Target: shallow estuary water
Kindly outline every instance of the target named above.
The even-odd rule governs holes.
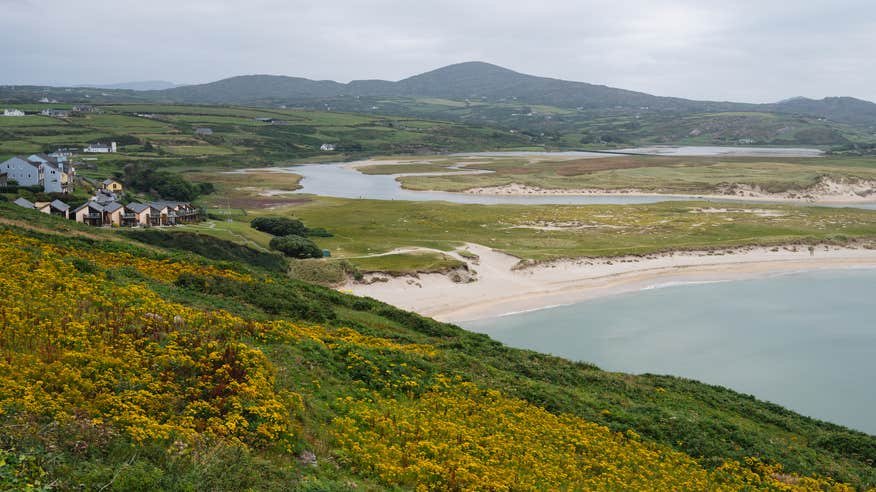
[[[797,412],[876,435],[876,388],[871,381],[876,371],[876,269],[864,269],[797,273],[767,278],[716,283],[672,285],[604,299],[495,318],[461,323],[465,328],[484,333],[511,346],[545,352],[571,359],[591,362],[606,370],[636,373],[671,374],[725,387],[779,404]]]
[[[310,194],[342,198],[417,201],[443,201],[468,204],[549,204],[572,205],[603,204],[637,204],[684,200],[697,200],[702,198],[695,196],[667,195],[586,195],[548,196],[480,195],[461,193],[413,191],[403,189],[396,178],[406,174],[382,175],[367,175],[349,167],[349,163],[330,163],[324,164],[301,165],[284,168],[269,168],[274,172],[287,172],[302,175],[301,189],[293,193]],[[822,151],[808,149],[718,147],[647,147],[632,149],[625,149],[618,152],[658,155],[707,156],[729,155],[742,156],[762,156],[817,157]],[[480,153],[457,154],[461,156],[536,156],[605,157],[613,154],[585,152],[484,152]],[[822,203],[818,205],[876,209],[876,202],[851,204],[845,203],[832,204]],[[278,194],[292,193],[279,191]]]

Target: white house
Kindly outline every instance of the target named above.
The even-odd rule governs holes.
[[[208,136],[213,134],[213,130],[210,128],[204,127],[200,127],[195,129],[195,134],[199,135],[200,136]]]
[[[20,157],[15,156],[1,163],[0,164],[0,173],[6,173],[8,181],[16,181],[19,186],[37,186],[43,184],[42,167],[39,163],[30,162]]]
[[[4,109],[3,112],[3,116],[14,117],[26,116],[25,115],[23,111],[16,109]]]
[[[323,151],[334,151],[335,149],[335,144],[334,144],[325,143],[321,145],[320,150]]]
[[[108,145],[100,143],[91,144],[87,147],[83,149],[83,152],[88,153],[117,153],[117,146],[116,142],[112,142]]]
[[[90,105],[85,105],[79,104],[81,105],[74,105],[72,109],[73,112],[82,113],[93,113],[97,112],[97,110],[94,106]]]
[[[40,153],[30,155],[26,160],[32,163],[39,163],[43,168],[43,184],[45,192],[65,193],[69,193],[73,191],[73,185],[75,169],[66,162],[68,158],[64,157],[58,158],[53,156]]]
[[[56,117],[61,118],[66,118],[70,115],[69,111],[51,108],[48,108],[41,111],[40,114],[44,116]]]
[[[73,190],[74,173],[73,168],[57,161],[53,158],[44,154],[34,154],[26,159],[17,156],[0,163],[0,174],[5,174],[7,181],[16,181],[20,187],[41,186],[44,192],[51,193],[69,193]]]
[[[44,192],[49,193],[61,193],[65,192],[65,186],[62,185],[62,176],[64,173],[59,169],[57,165],[49,163],[43,163],[41,165],[43,173],[43,184]]]

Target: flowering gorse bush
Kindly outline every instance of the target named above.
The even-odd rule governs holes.
[[[335,435],[344,451],[343,456],[360,471],[374,476],[387,485],[408,486],[423,490],[749,490],[852,490],[832,481],[782,475],[780,466],[768,466],[756,460],[726,463],[716,471],[709,471],[688,455],[660,445],[643,441],[632,431],[621,434],[571,415],[555,415],[522,400],[505,397],[498,391],[481,389],[472,384],[440,377],[430,391],[417,398],[386,398],[375,392],[361,398],[346,397],[338,401],[345,416],[335,419]]]
[[[81,272],[64,259],[85,257],[96,263],[115,267],[115,253],[88,253],[60,248],[5,231],[0,236],[0,355],[0,412],[40,415],[62,422],[86,417],[98,424],[105,422],[116,425],[136,441],[157,438],[187,439],[201,433],[247,443],[268,442],[290,436],[290,411],[300,404],[297,395],[275,391],[271,365],[262,353],[239,341],[243,334],[260,328],[224,312],[207,312],[167,302],[144,284],[130,283],[122,285],[108,281],[104,273]],[[186,270],[186,265],[164,265],[122,254],[118,263],[136,268],[152,278],[172,278],[169,272]]]

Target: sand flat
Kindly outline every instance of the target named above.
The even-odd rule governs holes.
[[[368,284],[350,282],[342,288],[357,295],[368,296],[442,321],[455,322],[492,317],[578,302],[590,299],[677,283],[722,281],[807,270],[853,268],[876,268],[876,249],[818,246],[811,252],[806,246],[764,247],[742,247],[719,251],[695,251],[653,254],[640,257],[593,258],[561,260],[519,268],[519,259],[481,245],[468,244],[465,249],[479,256],[478,263],[469,265],[477,272],[477,282],[457,283],[443,274],[424,274],[417,277],[398,277]],[[466,260],[457,254],[451,254],[461,260]]]

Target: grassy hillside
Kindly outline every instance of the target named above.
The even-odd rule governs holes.
[[[399,488],[521,490],[567,489],[766,490],[846,489],[875,486],[876,438],[808,418],[725,389],[667,376],[611,374],[590,365],[505,347],[485,337],[404,312],[372,300],[348,296],[240,263],[217,263],[187,253],[136,246],[107,231],[89,229],[1,204],[0,269],[2,328],[0,332],[0,483],[3,488],[137,490],[327,490]],[[45,232],[58,227],[70,228],[63,236]]]

